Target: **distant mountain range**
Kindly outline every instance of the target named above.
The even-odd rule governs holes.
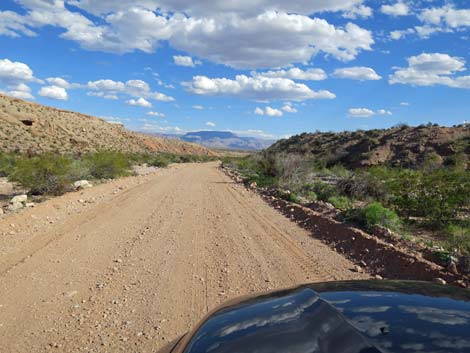
[[[247,150],[261,150],[268,147],[276,141],[272,140],[250,137],[243,137],[227,131],[198,131],[196,132],[190,132],[183,135],[171,135],[167,134],[159,136],[170,138],[174,138],[186,142],[196,143],[209,148],[218,149]]]

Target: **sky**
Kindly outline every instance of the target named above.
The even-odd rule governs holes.
[[[179,134],[199,130],[232,131],[241,135],[265,138],[281,138],[304,132],[383,128],[403,123],[415,125],[431,122],[450,126],[470,120],[470,1],[424,0],[417,1],[313,0],[0,0],[0,92],[39,103],[101,117],[113,122],[120,122],[131,129],[153,133]]]

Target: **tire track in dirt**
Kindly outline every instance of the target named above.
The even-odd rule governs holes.
[[[7,229],[14,222],[18,232],[4,232],[0,240],[0,258],[4,271],[0,273],[0,352],[46,352],[51,350],[71,352],[154,352],[168,341],[185,332],[206,313],[227,299],[256,292],[288,287],[311,281],[363,278],[368,275],[350,272],[352,264],[267,205],[260,197],[233,182],[218,170],[218,163],[178,165],[143,178],[127,178],[47,201],[34,209],[0,218],[0,229]],[[94,200],[89,204],[76,208],[78,199]],[[46,219],[55,219],[51,225]]]

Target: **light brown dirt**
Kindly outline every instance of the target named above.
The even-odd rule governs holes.
[[[145,176],[126,178],[50,200],[34,208],[0,218],[0,352],[153,352],[191,327],[209,310],[226,300],[240,295],[286,287],[307,282],[362,278],[368,275],[351,272],[353,264],[315,239],[308,237],[308,233],[270,207],[258,196],[234,183],[217,168],[217,163],[179,165]]]

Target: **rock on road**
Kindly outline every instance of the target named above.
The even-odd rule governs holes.
[[[168,341],[180,336],[211,309],[230,298],[256,292],[288,287],[307,282],[362,278],[368,275],[349,271],[354,265],[271,208],[257,195],[234,183],[218,169],[218,163],[176,165],[147,176],[125,178],[49,200],[33,208],[0,218],[0,352],[155,352]]]

